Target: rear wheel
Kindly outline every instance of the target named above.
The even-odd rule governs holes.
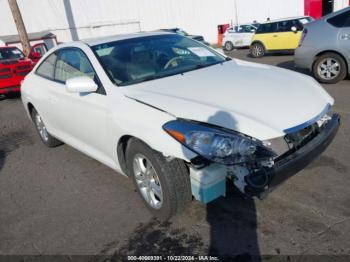
[[[228,51],[232,51],[234,48],[234,46],[232,42],[228,41],[224,44],[224,47],[227,52]]]
[[[55,147],[60,145],[63,144],[62,142],[50,135],[50,134],[47,130],[43,120],[42,118],[36,110],[37,109],[33,108],[31,114],[32,119],[35,125],[37,131],[42,141],[46,146],[51,147]]]
[[[253,43],[250,48],[250,54],[255,58],[259,58],[264,56],[265,54],[265,50],[264,46],[260,43]]]
[[[126,158],[129,176],[130,175],[143,201],[152,214],[161,219],[165,220],[176,214],[182,212],[188,205],[192,199],[189,174],[183,161],[176,159],[167,160],[163,155],[153,150],[140,140],[136,139],[133,139],[129,141],[126,151]]]
[[[347,68],[346,64],[344,60],[340,55],[333,53],[325,53],[317,58],[314,64],[313,69],[313,74],[316,79],[320,82],[324,83],[333,84],[338,82],[342,80],[346,77],[347,73]]]

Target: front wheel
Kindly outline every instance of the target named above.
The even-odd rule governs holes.
[[[264,56],[265,54],[265,50],[264,46],[260,43],[253,43],[250,48],[250,53],[252,56],[252,57],[256,58],[260,58]]]
[[[346,64],[343,58],[337,54],[333,53],[325,53],[317,58],[313,66],[313,74],[316,79],[320,82],[322,83],[333,84],[338,82],[342,80],[346,77],[347,73],[347,69]]]
[[[163,155],[155,151],[138,139],[132,139],[128,144],[126,151],[126,159],[129,177],[130,175],[142,199],[147,207],[153,215],[163,220],[165,220],[176,214],[180,213],[188,206],[192,199],[190,180],[188,171],[183,161],[176,159],[167,160]]]
[[[232,42],[228,41],[224,44],[224,47],[227,52],[228,51],[232,51],[234,48],[234,46]]]

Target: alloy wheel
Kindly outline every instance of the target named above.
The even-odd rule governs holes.
[[[44,141],[48,141],[49,137],[48,132],[46,128],[42,119],[38,113],[35,116],[35,123],[38,131],[41,137]]]
[[[156,209],[160,209],[162,205],[163,201],[163,193],[159,178],[156,171],[151,163],[148,158],[141,154],[136,154],[133,161],[133,169],[135,177],[136,183],[144,199],[152,208]]]
[[[235,48],[234,47],[232,43],[228,41],[228,42],[225,43],[225,48],[227,51],[231,51]]]
[[[320,62],[318,67],[317,70],[318,74],[322,79],[327,80],[331,80],[335,78],[339,75],[341,71],[341,67],[339,62],[336,59],[332,58],[325,58]]]
[[[258,57],[259,57],[263,56],[264,52],[263,47],[259,44],[255,44],[252,49],[252,52],[253,56]]]

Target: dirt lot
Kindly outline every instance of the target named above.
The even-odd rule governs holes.
[[[286,255],[307,254],[350,255],[350,81],[346,80],[336,85],[324,86],[336,100],[334,110],[342,114],[342,126],[335,140],[325,153],[307,168],[284,184],[263,201],[244,199],[234,192],[230,192],[226,198],[221,198],[206,206],[194,201],[186,213],[166,223],[161,223],[152,218],[140,200],[130,180],[117,174],[107,167],[66,145],[53,149],[49,149],[42,145],[25,113],[20,99],[3,99],[0,104],[0,254],[10,254],[113,255],[114,259],[125,259],[125,255],[151,255],[166,254],[179,255],[190,254],[230,256],[237,256],[245,260],[260,254],[267,255],[281,254]],[[292,56],[271,56],[256,60],[247,57],[247,50],[238,50],[229,55],[244,59],[293,69]]]

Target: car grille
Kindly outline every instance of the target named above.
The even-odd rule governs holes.
[[[285,137],[285,141],[286,141],[290,148],[294,148],[297,149],[301,147],[309,141],[318,133],[319,129],[319,127],[317,123],[315,123],[311,125],[295,132],[287,134]]]
[[[288,134],[283,137],[274,138],[266,141],[271,149],[278,155],[275,160],[276,161],[294,152],[303,146],[315,137],[319,132],[320,128],[317,123],[317,122],[307,127],[294,132]]]
[[[30,69],[30,66],[28,65],[20,65],[22,66],[17,66],[16,68],[17,70],[21,70]]]
[[[13,76],[10,74],[2,74],[4,75],[0,75],[0,79],[5,79],[10,78]]]
[[[22,72],[17,72],[17,75],[21,76],[25,76],[31,71],[20,71]]]
[[[0,73],[3,73],[10,72],[10,68],[0,68]]]

